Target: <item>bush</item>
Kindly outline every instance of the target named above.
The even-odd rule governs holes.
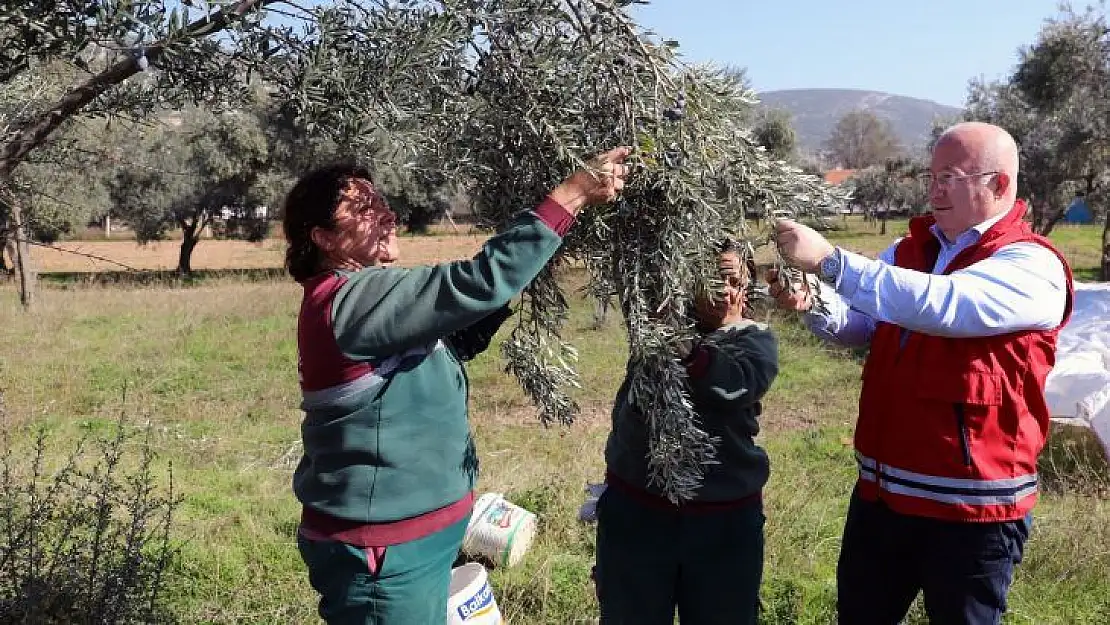
[[[162,589],[167,583],[165,573],[176,552],[169,541],[173,512],[180,501],[172,492],[172,474],[167,494],[158,494],[152,469],[153,453],[150,446],[149,429],[138,447],[137,463],[128,471],[130,438],[121,419],[115,423],[109,437],[96,438],[86,454],[91,435],[86,432],[58,470],[49,474],[46,430],[38,429],[32,454],[15,453],[5,432],[0,469],[0,622],[129,624],[134,623],[168,623],[174,620],[162,601]]]

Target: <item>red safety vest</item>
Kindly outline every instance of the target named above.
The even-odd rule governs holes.
[[[1023,518],[1034,506],[1038,492],[1037,459],[1048,435],[1050,415],[1044,396],[1045,379],[1054,364],[1057,334],[1071,316],[1074,291],[1070,266],[1059,251],[1022,221],[1026,205],[1021,201],[970,247],[960,252],[944,270],[944,275],[968,267],[991,256],[1004,245],[1020,242],[1036,242],[1055,252],[1063,264],[1067,278],[1067,303],[1061,324],[1051,331],[1020,331],[998,336],[967,338],[948,338],[926,335],[883,322],[877,324],[865,363],[855,443],[859,471],[858,492],[866,500],[883,500],[894,512],[955,521],[1003,521]],[[895,249],[895,265],[931,274],[941,247],[930,229],[934,221],[932,215],[911,219],[909,233]]]

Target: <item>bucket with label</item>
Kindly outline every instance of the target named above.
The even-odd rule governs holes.
[[[449,591],[447,625],[501,625],[503,621],[495,601],[485,568],[479,563],[468,563],[452,570]]]
[[[468,525],[462,548],[465,553],[474,556],[482,556],[497,566],[513,566],[519,562],[535,537],[537,520],[534,514],[508,501],[500,493],[488,493],[481,496],[476,503]]]

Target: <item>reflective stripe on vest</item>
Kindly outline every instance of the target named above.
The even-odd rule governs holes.
[[[993,480],[985,480],[939,477],[909,471],[886,465],[879,465],[876,461],[857,452],[856,459],[859,466],[859,476],[862,481],[876,482],[879,488],[893,494],[922,498],[944,503],[978,506],[1012,505],[1038,492],[1038,476],[1034,474]]]
[[[408,363],[409,359],[418,359],[447,348],[442,340],[438,340],[430,346],[419,346],[385,359],[369,372],[351,381],[317,391],[302,391],[301,409],[307,411],[331,408],[353,395],[381,386],[397,370]]]

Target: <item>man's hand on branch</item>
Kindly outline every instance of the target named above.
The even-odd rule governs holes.
[[[792,220],[782,219],[776,221],[775,239],[780,253],[789,265],[808,273],[816,272],[822,260],[834,252],[835,248],[821,234],[809,227]]]
[[[785,286],[778,269],[768,269],[766,277],[769,287],[769,294],[780,308],[793,311],[804,312],[811,309],[814,303],[813,294],[807,280],[791,281],[789,287]],[[787,276],[789,280],[789,272]]]
[[[624,164],[624,160],[631,152],[631,147],[619,147],[594,157],[590,163],[590,167],[578,170],[552,191],[550,196],[575,215],[586,206],[608,203],[614,201],[624,186],[630,168]]]

